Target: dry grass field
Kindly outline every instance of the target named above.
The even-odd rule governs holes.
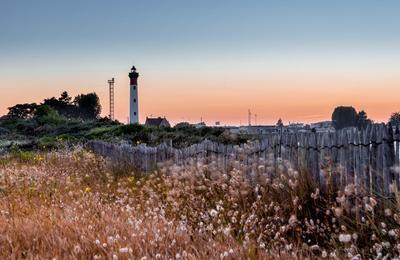
[[[71,151],[44,153],[12,153],[0,158],[0,258],[93,259],[234,259],[303,258],[311,256],[317,258],[333,258],[400,257],[400,208],[395,198],[388,199],[366,194],[351,185],[343,192],[330,191],[322,196],[306,173],[294,171],[285,161],[273,166],[267,159],[247,169],[235,161],[230,162],[230,170],[224,173],[214,161],[192,162],[185,166],[162,164],[154,173],[144,176],[128,167],[105,161],[81,149]]]

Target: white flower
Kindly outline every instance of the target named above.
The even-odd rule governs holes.
[[[214,209],[211,209],[213,210],[210,210],[210,214],[213,218],[214,217],[219,213]]]
[[[377,202],[374,198],[370,197],[370,200],[369,198],[371,206],[374,207],[377,205]]]
[[[339,241],[343,243],[347,243],[351,241],[351,235],[349,234],[340,234],[339,237]]]
[[[388,208],[384,210],[385,216],[391,216],[392,214],[392,213],[391,209],[388,209]]]
[[[81,252],[81,247],[79,245],[75,245],[74,249],[74,253],[77,254]]]
[[[343,213],[343,209],[339,207],[337,207],[334,209],[334,213],[336,217],[341,217]]]
[[[370,212],[373,212],[373,207],[371,205],[367,204],[365,204],[365,209]]]
[[[130,250],[126,247],[122,248],[120,248],[119,251],[121,253],[128,253],[129,251]]]
[[[297,219],[296,215],[292,214],[290,218],[289,219],[288,223],[290,223],[288,224],[292,226],[295,225],[297,223]]]
[[[114,239],[112,236],[108,236],[107,239],[107,243],[109,244],[113,244],[115,240]]]

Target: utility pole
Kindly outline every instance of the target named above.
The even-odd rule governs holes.
[[[254,124],[257,125],[257,114],[255,114],[255,120]]]
[[[108,80],[109,88],[109,101],[110,107],[109,116],[110,120],[114,121],[114,84],[115,82],[113,77],[111,80]]]

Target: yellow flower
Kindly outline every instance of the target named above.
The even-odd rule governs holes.
[[[131,176],[126,179],[131,183],[133,183],[135,181],[135,177],[133,176]]]
[[[91,192],[91,188],[90,187],[86,187],[85,189],[85,193]]]

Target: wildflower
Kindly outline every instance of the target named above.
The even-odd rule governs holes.
[[[115,240],[112,236],[108,236],[110,237],[107,237],[107,243],[109,244],[113,244]]]
[[[392,214],[392,213],[391,209],[386,208],[384,211],[386,217],[387,216],[391,216]]]
[[[87,193],[91,192],[91,188],[90,187],[86,187],[84,191],[86,193]]]
[[[347,196],[350,196],[354,191],[354,186],[352,185],[348,185],[346,186],[344,191]]]
[[[290,217],[288,222],[290,226],[294,226],[297,222],[297,218],[296,215],[292,214],[291,217]]]
[[[126,247],[122,248],[120,248],[119,251],[121,253],[128,253],[129,251],[130,250]]]
[[[390,235],[388,236],[396,237],[397,235],[395,231],[396,230],[391,229],[392,230],[389,230],[388,234]]]
[[[311,193],[311,198],[315,199],[314,200],[318,198],[319,196],[320,190],[317,188],[315,191],[315,193]]]
[[[382,246],[386,248],[390,248],[391,246],[390,242],[386,241],[384,241],[380,244],[382,244]]]
[[[377,205],[377,201],[373,198],[371,197],[369,198],[371,206],[374,207]]]
[[[339,237],[339,241],[343,243],[347,243],[351,241],[351,235],[349,234],[340,234]]]
[[[370,212],[373,212],[374,210],[372,206],[368,204],[365,204],[365,209]]]
[[[341,207],[337,207],[334,209],[334,213],[336,217],[341,217],[343,213],[343,209]]]
[[[81,252],[81,247],[79,245],[75,245],[74,249],[74,253],[77,254]]]
[[[328,255],[326,251],[324,249],[321,254],[322,259],[323,258],[326,258]]]
[[[96,238],[95,243],[96,245],[100,245],[100,241],[97,239]]]

